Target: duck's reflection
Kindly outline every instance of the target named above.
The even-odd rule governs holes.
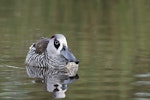
[[[45,77],[44,81],[46,88],[48,92],[52,92],[53,97],[56,98],[65,98],[66,94],[65,96],[65,92],[67,91],[68,84],[72,83],[73,82],[79,78],[79,76],[77,75],[73,77],[61,76],[49,76]]]
[[[44,70],[38,67],[34,68],[36,67],[30,67],[26,66],[26,70],[29,77],[32,78],[39,78],[34,82],[40,82],[44,83],[45,86],[47,91],[50,92],[52,92],[53,97],[56,98],[65,98],[66,94],[65,96],[65,91],[66,93],[67,89],[68,84],[69,84],[77,80],[78,78],[79,80],[79,78],[78,74],[72,73],[74,74],[70,74],[75,76],[71,76],[67,75],[71,72],[66,72],[65,68],[62,69],[56,72],[59,72],[55,74],[49,74],[51,70],[48,70],[44,72],[44,74],[41,74]],[[68,69],[77,70],[78,66],[77,64],[72,64],[73,66],[69,65],[72,63],[70,63],[66,66],[70,66],[69,67],[69,68],[67,67]]]

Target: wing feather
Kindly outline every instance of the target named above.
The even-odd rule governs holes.
[[[35,49],[35,53],[40,54],[42,54],[46,49],[49,42],[49,39],[47,38],[42,38],[36,42],[34,46],[35,46],[36,50]]]

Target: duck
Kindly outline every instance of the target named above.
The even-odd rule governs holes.
[[[29,48],[25,61],[26,71],[29,77],[34,78],[39,78],[44,79],[45,77],[52,78],[60,78],[60,80],[66,78],[66,79],[69,78],[76,77],[79,65],[79,61],[74,55],[69,48],[67,44],[67,42],[66,37],[62,34],[55,34],[48,38],[43,37],[33,43]]]

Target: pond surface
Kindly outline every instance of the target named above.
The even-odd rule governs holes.
[[[150,12],[150,0],[85,0],[67,0],[63,1],[55,0],[0,0],[0,70],[0,100],[49,100],[53,99],[50,92],[47,92],[42,83],[35,83],[35,81],[27,76],[24,63],[27,52],[30,45],[41,37],[50,37],[56,33],[61,33],[65,35],[68,41],[68,44],[75,56],[80,60],[80,64],[78,73],[80,77],[77,81],[69,85],[65,100],[150,100]]]

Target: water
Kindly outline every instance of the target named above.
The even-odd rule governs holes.
[[[80,61],[80,65],[78,73],[80,77],[77,81],[69,85],[68,91],[66,93],[66,100],[115,100],[150,100],[150,45],[149,47],[150,28],[149,30],[150,22],[149,18],[150,2],[147,0],[122,0],[118,1],[100,0],[87,0],[86,2],[83,0],[78,1],[76,0],[68,0],[64,1],[54,0],[10,0],[12,1],[5,0],[1,0],[0,3],[0,52],[0,100],[49,100],[53,99],[51,94],[47,92],[42,83],[35,83],[34,80],[29,78],[26,73],[24,62],[26,54],[30,45],[35,41],[41,37],[49,37],[56,33],[63,33],[67,38],[69,47],[74,54]]]

